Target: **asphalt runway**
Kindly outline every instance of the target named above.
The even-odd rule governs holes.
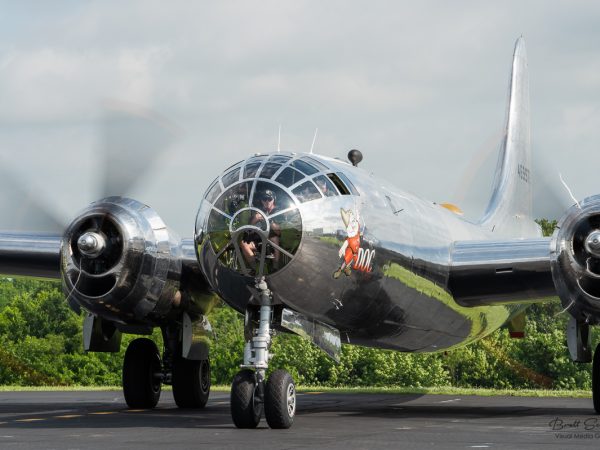
[[[198,411],[176,409],[170,392],[163,392],[159,406],[153,410],[128,410],[120,392],[0,392],[0,449],[97,449],[110,450],[122,448],[213,449],[377,449],[382,448],[423,449],[427,448],[456,449],[484,448],[499,449],[598,448],[600,444],[600,416],[593,415],[591,399],[369,394],[340,394],[322,393],[300,394],[298,398],[298,412],[293,427],[288,430],[270,430],[263,419],[257,430],[239,430],[234,428],[229,417],[229,393],[212,393],[206,409]]]

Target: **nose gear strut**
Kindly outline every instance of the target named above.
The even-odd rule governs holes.
[[[256,278],[256,292],[254,300],[260,306],[258,310],[258,324],[253,319],[257,312],[256,308],[249,305],[246,315],[245,333],[246,341],[244,349],[244,362],[241,366],[242,370],[234,377],[231,392],[231,413],[234,424],[239,428],[255,428],[258,424],[264,411],[268,425],[272,428],[288,428],[292,425],[296,408],[296,390],[294,382],[290,374],[283,370],[275,370],[266,381],[266,372],[270,360],[272,356],[269,351],[275,331],[272,327],[273,319],[273,301],[272,294],[268,287],[265,277]]]

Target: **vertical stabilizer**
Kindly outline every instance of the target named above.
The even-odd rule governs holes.
[[[505,132],[501,146],[493,187],[492,196],[480,224],[502,237],[532,237],[541,235],[540,228],[534,221],[532,215],[532,183],[529,104],[529,83],[526,51],[523,38],[521,36],[516,42],[515,46],[509,90]]]

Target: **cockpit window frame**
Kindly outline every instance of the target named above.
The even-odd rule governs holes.
[[[331,171],[332,169],[320,161],[315,158],[308,156],[302,156],[300,159],[306,162],[315,166],[319,169],[319,172],[322,172]]]
[[[340,195],[352,195],[350,189],[344,184],[342,180],[336,173],[332,172],[328,173],[326,173],[326,175],[334,185],[338,191]]]
[[[359,192],[349,178],[342,172],[335,172],[338,176],[345,184],[350,189],[351,193],[351,195],[360,196]]]
[[[256,154],[243,161],[238,162],[232,165],[222,173],[220,177],[211,184],[204,197],[207,201],[209,192],[214,198],[212,203],[230,187],[242,181],[252,182],[252,190],[250,194],[250,201],[253,201],[255,187],[257,182],[269,180],[287,192],[298,205],[305,203],[294,191],[301,185],[309,181],[316,186],[321,198],[327,198],[334,195],[349,195],[360,196],[359,192],[346,174],[329,167],[318,159],[306,154],[298,155],[294,154],[269,153],[265,154]],[[303,177],[289,186],[277,180],[288,168]],[[332,195],[326,195],[315,182],[318,177],[325,177],[330,182],[329,186]],[[239,167],[239,174],[233,182],[229,182],[227,186],[223,185],[225,178]],[[272,174],[265,178],[263,172],[268,165],[271,169]],[[216,181],[220,188],[216,195],[209,190],[215,189]],[[252,166],[248,174],[248,168]]]
[[[288,164],[292,167],[297,170],[298,170],[304,174],[309,177],[315,175],[321,171],[313,165],[306,161],[305,162],[302,158],[298,158],[293,160]],[[307,166],[311,169],[302,168],[302,164]]]
[[[256,174],[259,173],[264,165],[268,160],[267,155],[256,155],[249,158],[244,162],[243,166],[242,179],[251,179],[256,178]],[[257,163],[258,165],[252,175],[248,177],[247,171],[248,167],[252,165],[256,165]]]
[[[223,192],[221,180],[221,176],[212,181],[207,189],[205,194],[204,199],[211,204],[214,204],[215,200],[219,198],[220,194]],[[218,187],[218,191],[214,190]],[[211,197],[213,198],[208,198]]]
[[[309,178],[303,182],[298,184],[292,191],[292,195],[296,197],[298,201],[302,204],[310,202],[315,200],[319,200],[323,198],[323,195],[320,190],[313,181],[313,180]],[[310,193],[314,197],[303,199],[301,195],[295,192],[304,187],[306,185],[305,189],[313,189]]]
[[[277,174],[281,169],[283,165],[277,162],[269,161],[263,164],[259,171],[255,177],[265,180],[272,180]],[[269,170],[274,169],[268,176],[264,176],[263,172],[268,169]]]
[[[313,181],[321,193],[325,198],[336,196],[339,196],[340,194],[335,185],[327,175],[328,174],[320,173],[312,177]],[[319,184],[320,179],[322,179],[327,187],[327,192],[332,192],[328,196],[323,190]]]
[[[283,208],[263,215],[267,221],[275,220],[285,225],[286,240],[276,240],[270,236],[263,236],[263,242],[268,250],[274,248],[287,258],[277,270],[284,269],[301,247],[304,233],[301,213],[305,204],[312,205],[312,200],[322,200],[331,196],[344,195],[360,195],[353,183],[337,164],[328,165],[317,157],[303,153],[276,153],[256,154],[227,168],[209,186],[200,207],[196,224],[196,238],[199,252],[202,241],[212,235],[217,236],[222,232],[229,236],[230,242],[224,244],[217,242],[217,248],[211,248],[220,264],[228,267],[224,258],[228,258],[234,253],[244,274],[247,268],[240,253],[239,234],[234,233],[234,220],[241,216],[239,211],[257,211],[261,207],[255,204],[255,198],[264,186],[271,186],[277,200],[277,205]],[[311,191],[304,201],[295,191],[305,183],[309,183]],[[258,273],[276,273],[271,265],[263,272],[268,263],[263,259]],[[243,184],[248,187],[239,188],[241,200],[234,206],[229,206],[236,194],[235,190]],[[271,168],[269,177],[264,178],[263,169],[270,163],[280,165]],[[321,190],[322,182],[321,176],[326,179],[327,191]],[[211,230],[208,224],[212,214],[215,229]],[[219,203],[219,198],[229,194],[231,198]],[[277,180],[285,172],[290,179]],[[230,229],[221,230],[224,224],[230,224]],[[318,203],[308,209],[320,207]],[[252,165],[256,170],[247,171]],[[204,219],[200,219],[200,211],[204,211],[202,215]],[[236,176],[232,175],[239,169]],[[236,230],[241,229],[236,224]],[[287,169],[294,172],[287,173]]]
[[[292,156],[283,154],[275,154],[273,155],[272,155],[268,158],[269,162],[275,162],[283,165],[287,165],[290,161],[294,159]]]
[[[240,176],[242,169],[241,163],[239,166],[233,168],[222,175],[221,176],[221,183],[224,189],[226,189],[240,180]],[[224,182],[227,181],[227,185],[226,182]]]
[[[297,183],[306,179],[306,175],[291,166],[283,166],[272,178],[275,182],[280,184],[288,188],[297,184]],[[282,174],[287,171],[291,172],[293,176],[299,175],[299,178],[294,181],[290,184],[285,184],[281,181],[277,181],[284,175]]]

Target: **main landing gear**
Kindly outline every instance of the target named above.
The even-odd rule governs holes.
[[[160,355],[157,346],[152,340],[145,338],[139,338],[131,342],[128,347],[125,354],[123,368],[123,390],[126,402],[130,408],[142,409],[154,408],[158,402],[161,391],[162,372]]]
[[[592,394],[594,410],[598,414],[600,414],[600,344],[598,344],[592,356],[592,350],[591,327],[587,321],[580,321],[572,316],[567,327],[567,343],[570,356],[573,362],[580,363],[587,363],[592,362]]]
[[[179,408],[203,408],[207,403],[210,391],[210,363],[208,359],[194,360],[185,359],[178,354],[180,346],[177,342],[171,349],[167,337],[169,333],[165,332],[165,350],[162,362],[157,346],[152,340],[145,338],[137,338],[129,344],[125,354],[122,377],[124,396],[128,407],[138,409],[150,409],[156,406],[160,398],[162,384],[172,384],[174,401]]]
[[[246,316],[246,343],[244,351],[244,363],[241,371],[236,374],[233,381],[231,391],[231,413],[234,424],[239,428],[256,428],[259,423],[264,412],[265,417],[269,426],[275,429],[283,429],[290,428],[293,423],[296,410],[296,387],[290,374],[284,370],[275,370],[266,381],[265,374],[270,357],[269,350],[273,331],[271,327],[273,316],[273,307],[271,303],[271,294],[263,277],[256,285],[259,293],[260,308],[258,312],[258,325],[252,316],[257,311],[249,309]]]

